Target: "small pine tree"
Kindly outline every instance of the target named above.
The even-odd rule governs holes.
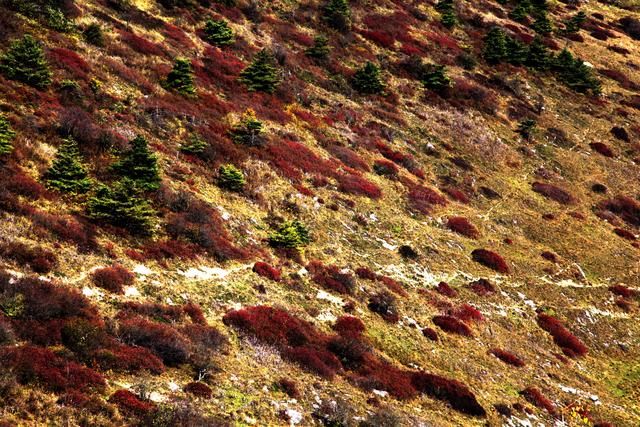
[[[42,44],[30,35],[25,35],[22,39],[13,41],[10,46],[9,50],[0,58],[0,71],[8,78],[12,80],[16,80],[42,90],[51,84],[51,80],[52,74],[50,70],[41,45]]]
[[[206,40],[213,45],[220,47],[232,44],[235,42],[235,37],[233,31],[225,20],[220,20],[216,21],[212,20],[207,20],[204,31]]]
[[[193,95],[196,91],[194,84],[193,70],[192,69],[191,62],[187,59],[176,59],[173,69],[167,76],[165,83],[165,87],[174,90],[183,95]]]
[[[510,18],[516,21],[521,22],[525,21],[530,12],[532,7],[530,2],[528,0],[524,0],[519,2],[509,15]]]
[[[531,139],[533,130],[536,126],[536,121],[532,119],[526,119],[519,123],[516,132],[521,135],[524,140],[528,141]]]
[[[566,34],[575,34],[579,31],[586,20],[587,16],[584,11],[580,11],[569,19],[564,22],[565,27],[563,31]]]
[[[93,196],[89,200],[86,207],[88,216],[95,220],[104,221],[113,225],[123,227],[129,230],[132,234],[149,235],[154,224],[154,219],[156,212],[151,206],[148,201],[139,194],[136,183],[126,178],[124,178],[110,186],[100,185]]]
[[[506,34],[501,28],[496,26],[491,29],[484,38],[483,56],[488,63],[493,64],[497,64],[503,61],[507,55]]]
[[[309,232],[306,226],[297,220],[283,222],[276,231],[269,236],[269,244],[274,247],[290,249],[297,249],[308,244],[310,241]]]
[[[11,126],[9,122],[4,115],[0,115],[0,156],[3,156],[9,154],[13,151],[13,147],[12,142],[16,135]]]
[[[85,194],[91,187],[91,181],[88,176],[87,171],[81,160],[81,156],[76,141],[70,137],[64,141],[58,150],[52,165],[47,171],[44,176],[47,187],[63,192],[73,194]]]
[[[233,141],[238,144],[250,146],[259,146],[264,144],[264,139],[262,136],[263,128],[263,124],[257,119],[253,110],[249,109],[243,113],[241,121],[232,128],[230,132],[230,135]]]
[[[575,57],[565,48],[553,61],[553,68],[558,72],[560,80],[570,88],[576,92],[585,93],[590,91],[596,95],[601,93],[601,83],[595,76],[592,69],[585,64],[581,59]]]
[[[440,0],[436,5],[436,9],[441,15],[441,23],[447,28],[452,28],[456,25],[457,21],[453,0]]]
[[[452,82],[450,78],[447,75],[446,66],[440,65],[428,64],[425,68],[424,72],[421,78],[421,82],[425,88],[436,92],[440,93],[451,86]]]
[[[512,37],[507,37],[506,42],[507,55],[506,58],[509,63],[515,65],[523,65],[527,61],[529,50],[527,45]]]
[[[96,23],[90,23],[83,32],[83,36],[86,42],[95,46],[101,47],[104,46],[104,37],[101,26]]]
[[[542,12],[543,13],[538,13],[536,19],[532,25],[532,27],[537,33],[542,35],[546,35],[550,34],[553,30],[551,23],[546,13]]]
[[[351,12],[348,0],[328,0],[323,9],[324,19],[329,26],[341,31],[346,31],[350,28],[351,22]]]
[[[244,187],[246,182],[242,171],[237,168],[233,165],[229,164],[220,166],[219,171],[218,180],[218,184],[221,188],[226,189],[232,191],[238,192],[242,191]]]
[[[196,134],[193,134],[189,139],[189,140],[184,142],[180,147],[180,151],[184,153],[189,154],[195,155],[203,153],[206,148],[208,144],[203,138]]]
[[[322,35],[319,35],[314,38],[314,45],[305,50],[305,54],[310,57],[317,59],[323,59],[327,57],[330,52],[330,48],[328,45],[328,38]]]
[[[273,93],[280,81],[278,70],[274,56],[265,49],[262,49],[254,58],[252,63],[241,72],[240,77],[240,81],[246,85],[250,91],[259,91],[269,93]]]
[[[379,67],[368,61],[364,66],[355,73],[351,82],[353,87],[358,91],[364,94],[378,94],[383,92],[385,86],[381,79]]]
[[[550,57],[548,49],[540,36],[536,36],[532,42],[529,46],[527,60],[526,65],[531,68],[541,70],[545,70],[549,68],[550,62]]]
[[[122,177],[128,179],[134,184],[136,188],[145,191],[153,191],[158,189],[161,181],[158,168],[156,155],[149,150],[147,141],[143,136],[138,136],[130,142],[131,146],[131,150],[123,154],[120,160],[111,166],[111,169]]]

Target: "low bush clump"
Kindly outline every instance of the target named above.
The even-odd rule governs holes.
[[[486,411],[478,402],[476,398],[466,385],[458,381],[423,372],[417,372],[413,374],[411,382],[417,390],[435,398],[449,403],[451,407],[463,413],[473,416],[482,417],[486,415]]]
[[[485,249],[475,249],[471,254],[473,260],[483,265],[500,273],[507,274],[511,271],[507,263],[503,257],[497,253],[493,251]]]
[[[352,338],[357,339],[361,337],[365,330],[365,326],[363,322],[359,318],[352,316],[347,315],[339,317],[333,326],[333,330],[337,332],[341,337],[348,338]]]
[[[612,149],[607,145],[603,143],[599,142],[594,142],[589,144],[590,147],[595,151],[603,156],[611,158],[615,157],[615,155]]]
[[[481,296],[486,296],[492,294],[496,292],[495,286],[487,279],[482,278],[477,280],[470,283],[469,286],[475,293]]]
[[[446,332],[460,335],[468,337],[473,337],[473,333],[470,327],[456,317],[447,315],[439,315],[432,318],[433,323],[441,329]]]
[[[386,276],[378,276],[378,280],[386,286],[390,290],[396,294],[404,297],[408,297],[408,294],[404,288],[402,284],[391,278]]]
[[[116,405],[121,411],[129,415],[143,417],[155,409],[155,405],[153,403],[144,401],[128,390],[121,389],[112,394],[109,399],[109,402]]]
[[[413,185],[408,194],[409,206],[411,209],[423,214],[429,214],[435,205],[447,206],[447,199],[432,189],[421,185]]]
[[[449,217],[447,221],[447,227],[451,230],[466,237],[473,239],[477,239],[480,235],[479,230],[466,218],[458,216]]]
[[[100,268],[94,271],[92,275],[92,280],[95,285],[101,288],[109,291],[113,293],[122,294],[125,286],[131,286],[135,279],[135,275],[119,264],[108,267]]]
[[[616,215],[629,224],[636,227],[640,227],[640,203],[632,198],[627,196],[620,195],[612,199],[602,201],[597,205],[597,209],[601,211],[608,211]]]
[[[394,296],[388,292],[384,291],[373,295],[369,298],[368,307],[370,310],[380,315],[386,322],[394,323],[399,320],[399,313],[396,304],[396,300]]]
[[[609,286],[609,291],[616,295],[626,298],[631,299],[640,296],[640,291],[633,289],[629,288],[626,286],[620,284],[616,285]]]
[[[313,261],[307,266],[307,270],[311,273],[314,282],[327,289],[335,291],[342,294],[352,295],[355,291],[356,285],[355,277],[349,271],[341,269],[335,265],[325,266],[319,261]]]
[[[545,183],[537,182],[533,182],[532,187],[533,191],[545,197],[555,201],[561,204],[566,205],[574,204],[576,200],[570,193],[554,185]]]
[[[556,408],[552,401],[545,396],[543,394],[540,390],[534,387],[528,387],[519,393],[528,401],[535,406],[539,408],[544,409],[551,414],[556,414]]]
[[[484,320],[484,318],[479,310],[467,303],[465,303],[454,309],[449,312],[449,314],[464,322],[474,321],[479,322]]]
[[[119,334],[126,343],[141,346],[147,348],[156,354],[166,364],[170,366],[177,366],[187,362],[190,355],[190,342],[172,326],[165,324],[150,321],[140,317],[132,316],[120,321],[118,327]]]
[[[276,384],[277,388],[281,390],[291,398],[300,398],[300,392],[295,381],[285,378],[281,378]]]
[[[514,354],[508,351],[498,348],[494,348],[488,352],[493,355],[505,363],[517,367],[522,367],[526,364],[521,358]]]
[[[351,174],[341,174],[336,178],[338,181],[338,190],[344,193],[368,197],[372,199],[379,199],[382,195],[382,191],[378,186],[359,175]]]
[[[275,268],[264,262],[256,262],[253,267],[253,271],[260,276],[264,277],[270,280],[276,281],[276,282],[281,280],[281,271]]]
[[[367,267],[360,267],[355,270],[356,274],[359,278],[369,280],[376,280],[378,276],[377,274]]]
[[[12,260],[21,266],[26,267],[30,267],[34,272],[42,274],[48,273],[56,267],[58,262],[56,255],[51,251],[38,247],[31,247],[25,244],[19,242],[13,241],[14,242],[0,243],[0,257]]]
[[[581,357],[587,354],[588,350],[585,344],[568,330],[564,326],[558,319],[544,313],[538,313],[537,322],[540,327],[547,332],[552,335],[555,343],[562,349],[564,354],[573,358]]]
[[[209,386],[204,383],[200,382],[190,382],[183,387],[184,391],[197,397],[205,399],[210,399],[212,395],[212,390]]]
[[[455,298],[458,294],[458,292],[449,285],[449,284],[445,282],[441,282],[437,285],[436,289],[439,293],[450,298]]]
[[[274,247],[278,248],[293,249],[298,249],[310,243],[309,231],[306,226],[296,219],[291,221],[286,221],[279,226],[276,231],[269,236],[269,244]]]
[[[423,336],[424,336],[432,341],[438,341],[438,335],[436,331],[432,328],[426,328],[422,329],[422,331]]]

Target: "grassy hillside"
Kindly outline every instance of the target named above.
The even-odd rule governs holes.
[[[640,10],[634,1],[565,1],[227,0],[0,0],[0,425],[173,426],[250,425],[407,426],[509,425],[634,426],[640,424],[640,29]]]

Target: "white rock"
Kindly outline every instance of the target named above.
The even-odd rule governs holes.
[[[301,412],[294,409],[288,408],[285,412],[286,415],[289,420],[290,425],[296,425],[300,423],[303,419],[303,415]]]
[[[124,288],[124,295],[128,297],[137,297],[141,295],[137,288],[133,286],[128,286]]]
[[[140,264],[133,269],[133,272],[142,276],[146,276],[154,273],[153,272],[153,271],[144,265]]]

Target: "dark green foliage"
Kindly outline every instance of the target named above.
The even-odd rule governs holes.
[[[83,32],[83,36],[86,42],[93,45],[100,47],[104,46],[104,38],[101,26],[96,23],[90,23]]]
[[[558,73],[558,78],[571,89],[577,92],[584,93],[590,92],[596,95],[601,93],[601,83],[594,74],[592,68],[588,66],[579,58],[574,58],[572,54],[565,48],[553,61],[553,67]]]
[[[241,120],[230,132],[230,136],[235,143],[250,146],[259,146],[264,143],[264,139],[262,136],[263,128],[263,124],[257,119],[253,110],[247,110],[243,115]]]
[[[483,56],[488,63],[495,64],[502,62],[506,58],[507,54],[506,33],[499,27],[493,27],[487,34],[484,39]]]
[[[46,6],[44,10],[44,21],[48,27],[54,30],[61,32],[69,32],[73,30],[74,26],[72,22],[68,20],[60,9],[56,7]]]
[[[191,62],[187,59],[176,59],[172,71],[167,76],[167,78],[164,84],[166,88],[172,89],[183,95],[193,95],[196,91],[194,84],[193,70],[192,69]]]
[[[532,23],[532,27],[538,34],[547,35],[549,34],[554,30],[550,22],[546,13],[542,12],[542,13],[537,14],[536,18],[533,24]]]
[[[40,42],[30,35],[26,35],[21,39],[12,42],[8,51],[1,56],[0,61],[0,71],[9,79],[19,81],[39,89],[44,89],[50,85],[52,75],[47,62]]]
[[[7,119],[2,115],[0,115],[0,156],[3,156],[9,154],[13,151],[13,147],[12,142],[16,135]]]
[[[519,123],[517,130],[517,133],[521,135],[523,139],[528,141],[531,139],[532,133],[536,125],[536,121],[532,119],[526,119]]]
[[[378,94],[383,92],[385,86],[381,80],[379,67],[369,61],[365,65],[354,74],[351,84],[358,91],[365,94]]]
[[[305,50],[305,54],[310,57],[318,59],[322,59],[327,57],[330,52],[330,48],[328,45],[328,38],[322,35],[319,35],[314,38],[314,45]]]
[[[207,20],[204,31],[206,40],[213,45],[221,47],[227,45],[235,43],[235,37],[233,32],[225,20],[220,20],[216,21],[212,20]]]
[[[62,192],[74,194],[82,194],[87,192],[91,187],[91,181],[88,176],[86,168],[81,162],[81,158],[77,142],[73,139],[68,137],[59,148],[52,165],[47,171],[44,176],[47,186]]]
[[[246,85],[250,91],[259,91],[269,93],[273,93],[280,81],[279,74],[274,56],[265,49],[262,49],[254,58],[252,63],[241,72],[240,77],[240,81]]]
[[[341,31],[346,31],[350,28],[351,22],[350,23],[351,12],[348,0],[328,0],[323,9],[324,19],[329,26]]]
[[[104,221],[113,225],[125,228],[135,234],[147,235],[151,233],[152,228],[154,224],[153,218],[156,214],[155,210],[150,206],[149,202],[140,195],[135,182],[127,178],[123,178],[122,180],[115,183],[110,187],[105,185],[100,185],[97,190],[94,196],[90,198],[87,204],[87,213],[90,218],[97,220]]]
[[[510,63],[514,65],[523,65],[527,60],[529,52],[528,46],[524,43],[516,39],[511,37],[507,37],[506,41],[506,45],[507,53],[506,60]]]
[[[584,11],[580,11],[569,19],[564,21],[564,28],[561,33],[568,34],[574,34],[578,32],[587,18],[587,16]]]
[[[447,75],[446,67],[442,65],[430,64],[426,66],[424,71],[421,77],[421,82],[425,88],[437,92],[442,92],[446,89],[450,87],[452,83],[450,78]]]
[[[269,236],[269,242],[270,246],[291,249],[296,249],[306,245],[310,242],[309,232],[305,225],[297,220],[283,222],[276,231]]]
[[[516,6],[509,15],[511,19],[516,20],[514,21],[522,22],[526,19],[530,12],[532,8],[531,3],[527,0],[521,0]]]
[[[453,28],[457,22],[454,6],[453,0],[440,0],[436,5],[436,9],[441,15],[441,23],[447,28]]]
[[[221,188],[233,191],[239,192],[243,189],[246,182],[242,171],[237,168],[233,165],[229,164],[220,166],[219,171],[218,180],[218,184]]]
[[[526,65],[531,68],[539,70],[545,70],[549,68],[550,62],[550,55],[546,46],[543,41],[541,37],[538,36],[537,35],[529,46],[527,59],[526,61]]]
[[[456,63],[460,66],[466,70],[472,70],[476,67],[477,63],[476,58],[470,53],[465,52],[463,53],[462,53],[456,57]]]
[[[147,191],[157,190],[161,181],[158,168],[156,155],[149,150],[147,141],[143,136],[138,136],[130,142],[132,149],[124,153],[119,161],[112,165],[111,169],[122,177],[127,178],[136,189]]]
[[[195,155],[203,153],[207,145],[206,141],[203,138],[196,134],[190,136],[188,141],[184,142],[180,147],[180,151],[187,154],[191,154]]]
[[[68,32],[73,29],[73,25],[65,16],[60,7],[65,2],[58,0],[41,0],[37,1],[27,0],[4,0],[3,5],[5,5],[29,18],[36,20],[54,30],[62,32]]]

